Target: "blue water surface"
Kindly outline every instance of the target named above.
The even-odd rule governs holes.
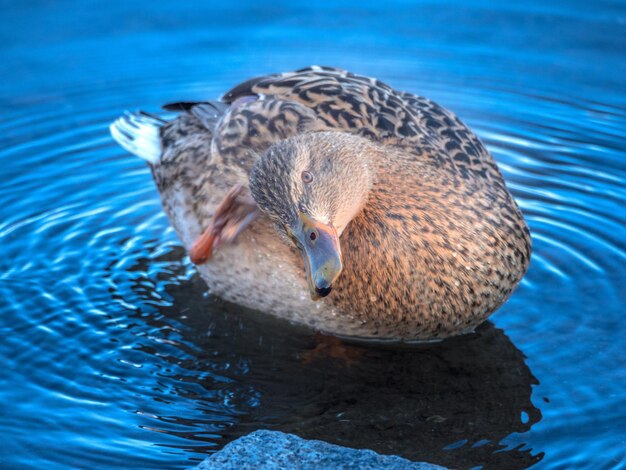
[[[5,468],[184,468],[252,429],[267,428],[460,468],[626,468],[626,4],[622,1],[557,1],[502,2],[457,0],[442,2],[184,2],[64,0],[4,1],[0,1],[0,248],[0,467]],[[314,333],[211,298],[185,256],[163,212],[148,167],[113,143],[106,126],[125,109],[156,111],[165,101],[214,99],[237,82],[259,74],[296,69],[311,64],[334,65],[379,78],[397,88],[422,94],[453,110],[474,129],[495,156],[532,230],[534,253],[529,272],[514,296],[475,335],[416,350],[355,349],[350,363],[328,357],[311,360]]]

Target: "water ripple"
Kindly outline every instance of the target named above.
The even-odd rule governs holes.
[[[257,428],[272,428],[355,447],[366,447],[459,468],[525,468],[541,461],[546,468],[618,466],[624,462],[622,429],[626,429],[623,307],[626,303],[626,177],[624,133],[626,126],[626,71],[616,58],[623,53],[623,8],[612,2],[566,8],[565,2],[532,2],[527,6],[492,6],[480,1],[448,8],[432,5],[373,6],[357,15],[332,3],[316,6],[297,2],[290,7],[265,9],[247,1],[237,6],[152,9],[144,19],[129,20],[129,5],[110,6],[95,19],[95,9],[76,9],[72,17],[51,3],[35,13],[17,5],[7,9],[14,39],[1,45],[7,72],[0,72],[0,121],[2,178],[0,182],[0,330],[0,357],[6,369],[0,389],[4,446],[0,460],[10,467],[123,467],[130,461],[143,468],[185,467],[238,436]],[[531,227],[534,253],[529,273],[512,299],[475,335],[416,350],[356,349],[361,359],[349,367],[327,358],[302,366],[315,347],[311,332],[209,297],[165,218],[148,169],[111,142],[107,125],[124,109],[156,110],[164,101],[213,98],[236,82],[255,74],[303,66],[302,61],[335,64],[376,76],[399,88],[423,93],[458,113],[491,149]],[[56,15],[35,31],[31,15]],[[33,44],[43,36],[50,39],[44,53]],[[369,46],[355,53],[355,43]]]

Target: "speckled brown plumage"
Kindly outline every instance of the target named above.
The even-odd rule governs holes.
[[[528,229],[493,159],[479,140],[455,115],[423,97],[397,91],[377,80],[326,67],[313,67],[290,73],[261,77],[244,82],[225,94],[220,104],[183,104],[169,106],[185,112],[161,128],[162,158],[152,169],[169,216],[187,248],[206,226],[225,193],[235,184],[249,185],[251,172],[254,177],[251,190],[263,214],[241,233],[237,241],[199,269],[211,288],[228,299],[338,335],[411,340],[440,338],[467,331],[479,324],[506,300],[527,270],[531,249]],[[365,186],[356,173],[368,173],[366,202],[340,234],[343,268],[330,295],[316,303],[307,297],[302,260],[282,229],[294,209],[309,211],[306,201],[329,206],[330,224],[338,210],[333,199]],[[330,165],[314,183],[329,186],[323,190],[302,186],[293,173],[301,160],[311,165]],[[354,182],[349,175],[356,158],[365,170],[354,165]],[[341,165],[348,165],[340,178],[332,171],[341,171]]]

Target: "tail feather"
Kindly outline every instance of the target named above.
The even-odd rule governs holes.
[[[160,135],[160,128],[166,122],[156,116],[141,112],[135,113],[127,112],[110,125],[110,131],[112,136],[123,148],[148,162],[153,165],[158,164],[161,158],[162,151]]]

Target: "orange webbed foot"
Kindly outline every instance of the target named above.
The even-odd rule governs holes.
[[[365,349],[357,346],[347,344],[337,337],[327,335],[317,332],[313,338],[317,343],[313,349],[306,352],[301,355],[302,364],[307,365],[312,363],[317,360],[325,358],[330,358],[335,359],[341,362],[347,367],[349,367],[358,361],[365,353]]]
[[[232,243],[236,238],[258,215],[258,207],[243,185],[238,184],[228,192],[216,210],[210,224],[193,245],[189,252],[189,256],[194,264],[202,264],[209,260],[217,248],[223,244]]]

